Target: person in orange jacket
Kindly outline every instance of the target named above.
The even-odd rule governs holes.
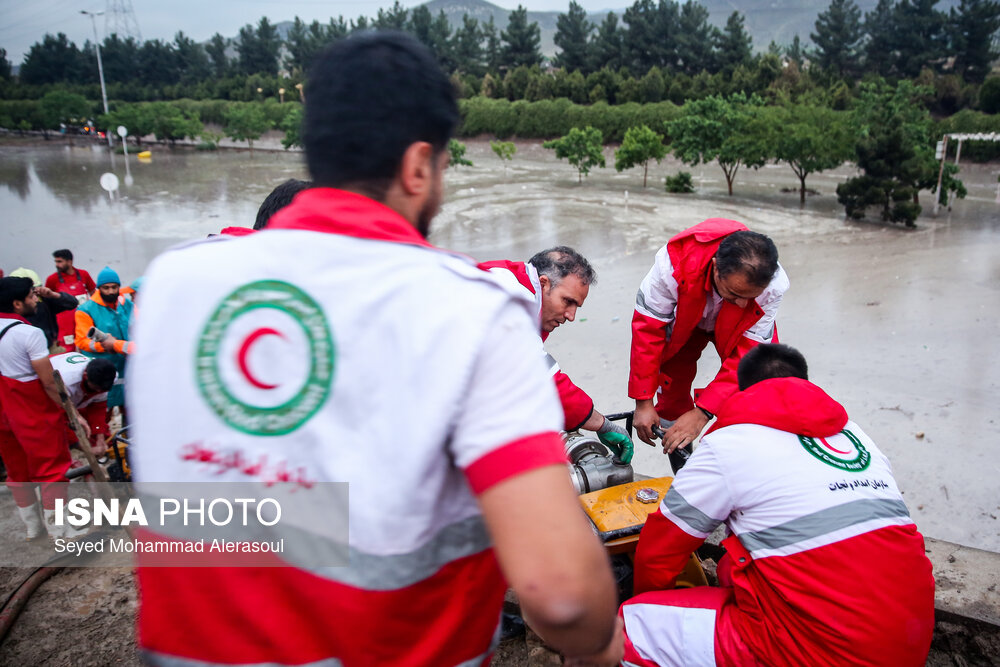
[[[128,339],[131,316],[134,308],[132,301],[125,299],[119,301],[120,279],[117,273],[106,266],[98,275],[98,289],[77,309],[75,339],[77,350],[86,356],[109,359],[114,364],[119,377],[109,393],[108,408],[124,405],[123,382],[126,356],[134,350]]]

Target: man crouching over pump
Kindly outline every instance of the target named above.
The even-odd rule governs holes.
[[[513,289],[523,292],[534,301],[540,325],[540,335],[543,343],[554,330],[567,321],[573,322],[578,308],[582,307],[592,284],[596,283],[596,273],[588,261],[576,251],[566,246],[558,246],[536,253],[527,263],[503,260],[484,262],[479,265]],[[632,460],[633,444],[626,430],[597,411],[590,396],[572,382],[560,368],[554,358],[543,351],[549,370],[555,382],[565,417],[565,431],[594,430],[601,442],[613,451],[617,460],[626,465]]]
[[[887,458],[835,400],[807,379],[807,364],[800,353],[786,345],[762,344],[749,351],[738,365],[738,391],[723,404],[717,420],[673,483],[658,510],[650,515],[640,535],[635,562],[635,596],[620,607],[626,630],[625,663],[644,667],[674,665],[923,665],[928,654],[934,623],[934,582],[924,543],[900,495]],[[731,534],[723,543],[727,551],[718,568],[721,587],[670,590],[693,550],[723,521]]]

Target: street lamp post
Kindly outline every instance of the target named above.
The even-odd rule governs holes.
[[[104,114],[107,116],[109,112],[108,107],[102,60],[98,35],[96,27],[96,17],[104,14],[104,11],[96,12],[91,12],[84,10],[80,10],[81,14],[87,15],[91,17],[95,39],[95,46],[99,71],[99,77],[101,88]],[[113,148],[112,132],[106,131],[109,148]]]

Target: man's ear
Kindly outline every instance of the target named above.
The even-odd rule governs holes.
[[[543,274],[539,276],[539,283],[541,287],[544,291],[548,292],[551,287],[551,282],[548,276]]]
[[[433,148],[429,142],[415,142],[407,148],[400,163],[399,178],[400,184],[404,192],[408,195],[415,196],[424,195],[430,191],[434,179]]]

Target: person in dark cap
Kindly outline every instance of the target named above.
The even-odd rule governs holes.
[[[124,406],[123,380],[127,355],[134,351],[129,339],[129,327],[134,305],[130,299],[119,299],[121,281],[117,273],[107,266],[99,272],[97,279],[97,289],[88,301],[81,305],[76,312],[76,344],[78,351],[90,357],[110,359],[118,373],[118,380],[109,394],[108,407]]]

